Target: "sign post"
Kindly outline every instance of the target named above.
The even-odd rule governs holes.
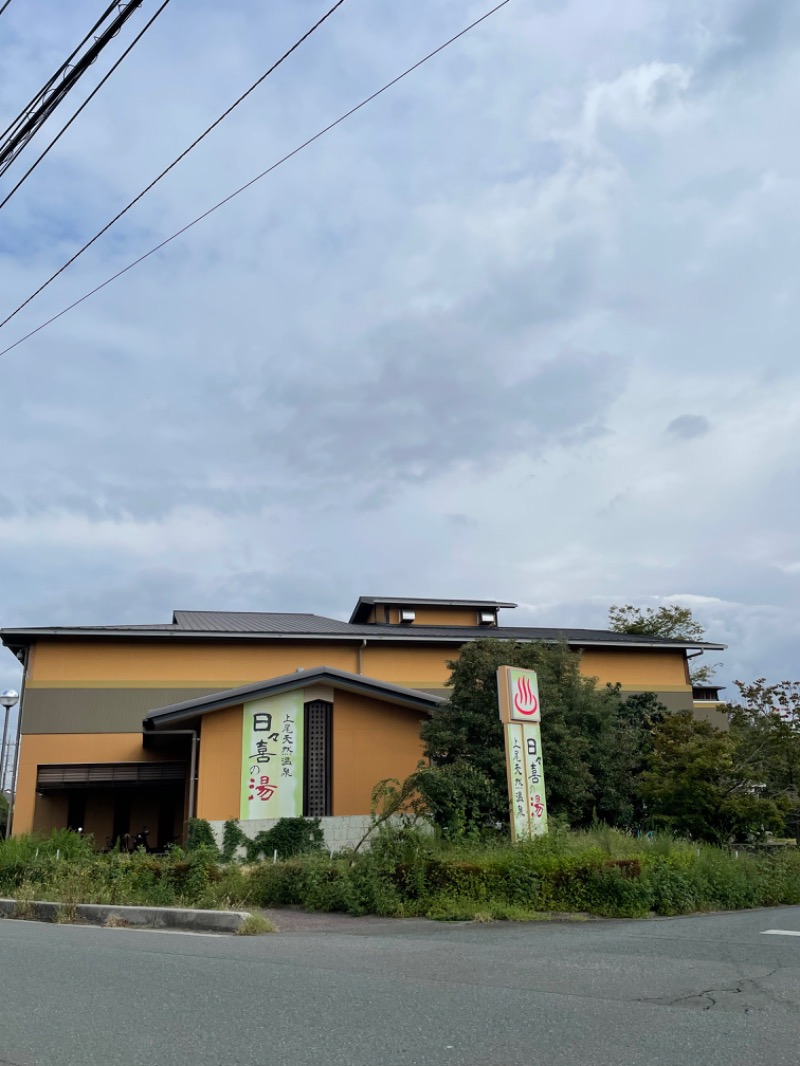
[[[510,804],[512,842],[547,833],[547,810],[541,746],[541,714],[537,676],[535,671],[503,666],[498,669],[498,694],[500,718],[503,723]]]

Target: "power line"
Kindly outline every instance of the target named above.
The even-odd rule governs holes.
[[[208,217],[365,107],[507,5],[511,0],[502,1],[366,98],[227,196],[139,257],[7,347],[0,351],[0,358],[53,323],[121,277]]]
[[[1,8],[0,6],[0,14],[1,16],[11,2],[11,0],[5,0],[5,4],[4,2]]]
[[[175,159],[163,170],[135,197],[55,272],[43,284],[4,319],[0,323],[0,329],[4,326],[40,294],[62,273],[83,254],[192,151],[199,144],[269,76],[288,58],[329,18],[344,4],[346,0],[336,0],[332,7],[264,73],[243,93]]]
[[[142,4],[143,0],[131,0],[126,4],[121,6],[118,12],[106,28],[95,38],[85,53],[73,64],[68,62],[62,78],[56,74],[38,95],[32,110],[24,111],[12,125],[11,131],[4,144],[0,145],[0,176],[4,173],[65,97],[71,91],[102,52]]]
[[[81,41],[53,75],[48,80],[3,132],[1,136],[5,138],[10,132],[36,105],[41,98],[57,80],[61,76],[68,70],[72,61],[105,21],[116,7],[116,0],[113,0]],[[10,0],[6,1],[7,7]]]
[[[160,6],[91,92],[58,133],[0,202],[0,209],[2,209],[48,154],[124,60],[167,6],[170,0],[164,0]]]

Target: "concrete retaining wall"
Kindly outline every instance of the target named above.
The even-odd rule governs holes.
[[[333,852],[354,847],[360,841],[371,825],[370,816],[338,816],[319,818],[320,826],[324,834],[325,846]],[[278,819],[251,819],[249,820],[240,820],[238,824],[246,836],[252,839],[260,832],[269,830],[277,824]],[[219,846],[221,847],[225,821],[215,821],[209,823]]]

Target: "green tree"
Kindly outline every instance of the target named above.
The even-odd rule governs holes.
[[[768,685],[765,678],[760,678],[750,683],[735,682],[740,699],[727,708],[731,726],[731,734],[735,738],[739,755],[741,777],[749,786],[775,802],[785,813],[787,825],[800,843],[800,682],[785,681]]]
[[[691,641],[702,641],[705,633],[703,626],[694,619],[691,609],[670,603],[656,608],[641,608],[631,605],[620,606],[612,605],[609,609],[609,626],[615,632],[656,636]]]
[[[754,785],[744,751],[735,732],[723,731],[696,719],[690,710],[668,714],[652,728],[652,749],[646,759],[646,768],[641,777],[641,789],[651,822],[656,827],[667,828],[700,840],[725,843],[780,828],[783,820],[778,804]]]
[[[580,656],[564,645],[525,644],[487,639],[465,646],[458,661],[450,663],[452,695],[449,705],[436,711],[420,733],[434,767],[427,782],[423,773],[419,786],[440,824],[458,824],[460,818],[471,825],[509,820],[503,729],[498,713],[496,671],[501,664],[537,670],[542,708],[542,742],[549,811],[576,826],[589,825],[595,818],[613,824],[633,824],[639,812],[638,774],[649,735],[650,716],[659,712],[652,699],[626,704],[617,686],[600,687],[595,679],[584,677],[580,671]]]
[[[704,640],[706,630],[694,617],[690,608],[668,603],[657,608],[642,608],[631,605],[612,605],[608,611],[610,629],[616,632],[652,636],[698,643]],[[708,683],[714,674],[719,664],[705,664],[690,666],[690,676],[693,684],[700,685]]]

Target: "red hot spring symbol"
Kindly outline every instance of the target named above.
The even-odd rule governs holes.
[[[523,676],[517,680],[516,691],[514,697],[514,708],[521,714],[527,716],[532,716],[538,711],[538,702],[534,694],[528,678]]]

